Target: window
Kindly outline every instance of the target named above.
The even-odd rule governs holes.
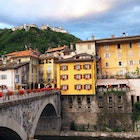
[[[118,63],[119,66],[122,66],[122,62],[120,60]]]
[[[82,74],[75,74],[74,76],[74,80],[75,79],[79,80],[82,79]]]
[[[131,65],[133,65],[133,60],[132,60],[128,63]]]
[[[75,66],[74,64],[74,69],[76,70],[80,70],[81,69],[81,65],[80,64],[76,64]]]
[[[91,74],[84,74],[84,79],[91,79]]]
[[[105,58],[109,58],[110,57],[110,53],[105,53],[104,56]]]
[[[67,65],[64,65],[60,66],[60,69],[64,71],[64,70],[68,70],[68,66]]]
[[[140,47],[140,41],[138,44],[138,47]]]
[[[109,97],[108,100],[110,104],[112,101],[112,97]]]
[[[91,49],[91,45],[89,43],[88,45],[88,49]]]
[[[105,50],[109,50],[109,46],[107,45],[103,46],[105,47]]]
[[[139,59],[138,64],[140,64],[140,60]]]
[[[67,80],[68,79],[68,75],[61,75],[60,79],[61,78],[63,80]]]
[[[92,86],[90,84],[86,84],[85,86],[84,84],[84,89],[86,90],[90,90]]]
[[[117,53],[117,57],[119,58],[123,55],[121,53]]]
[[[132,48],[132,43],[130,41],[129,46],[129,48]]]
[[[91,69],[91,65],[89,64],[85,64],[84,66],[83,64],[83,69]]]
[[[76,91],[77,90],[81,90],[82,89],[82,85],[78,84],[76,85],[75,86]]]
[[[123,75],[123,70],[119,70],[119,71],[118,75],[121,76]]]
[[[120,103],[122,99],[121,96],[118,96],[118,102]]]
[[[19,75],[15,75],[15,83],[19,83]]]
[[[121,45],[119,44],[117,44],[117,49],[121,49]]]
[[[128,51],[128,56],[133,56],[133,51],[131,50]]]
[[[68,90],[68,85],[61,85],[61,90],[65,91]]]
[[[106,62],[105,65],[107,68],[109,66],[108,62]]]
[[[7,79],[7,75],[0,75],[0,79],[2,80],[6,80]]]

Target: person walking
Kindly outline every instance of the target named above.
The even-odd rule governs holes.
[[[7,92],[8,94],[8,89],[6,85],[3,85],[2,87],[2,91],[4,95],[4,100],[6,100]]]

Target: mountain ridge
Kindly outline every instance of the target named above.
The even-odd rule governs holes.
[[[71,34],[67,33],[56,32],[51,30],[52,29],[42,30],[41,30],[38,28],[31,27],[28,31],[24,30],[24,29],[13,31],[10,29],[0,29],[0,55],[1,55],[9,53],[16,51],[21,51],[26,49],[26,47],[29,47],[33,49],[38,49],[41,53],[45,53],[45,51],[49,48],[55,48],[59,46],[63,46],[65,45],[70,46],[70,43],[72,43],[76,41],[79,41],[80,39]]]

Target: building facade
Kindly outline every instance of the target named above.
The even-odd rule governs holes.
[[[84,53],[80,54],[78,54],[72,57],[67,59],[63,59],[57,60],[55,62],[57,66],[57,87],[61,89],[61,94],[64,95],[91,95],[95,94],[96,73],[96,62],[95,56]]]
[[[100,68],[100,71],[98,71],[98,77],[103,78],[115,78],[119,77],[123,78],[130,77],[132,78],[137,77],[139,76],[140,68],[140,36],[122,36],[124,37],[115,38],[111,38],[96,40],[96,48],[97,54],[100,58],[100,62],[98,63]]]

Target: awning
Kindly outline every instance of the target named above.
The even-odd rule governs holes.
[[[97,80],[96,86],[107,85],[114,85],[127,84],[129,83],[128,80],[124,79],[97,79]]]

